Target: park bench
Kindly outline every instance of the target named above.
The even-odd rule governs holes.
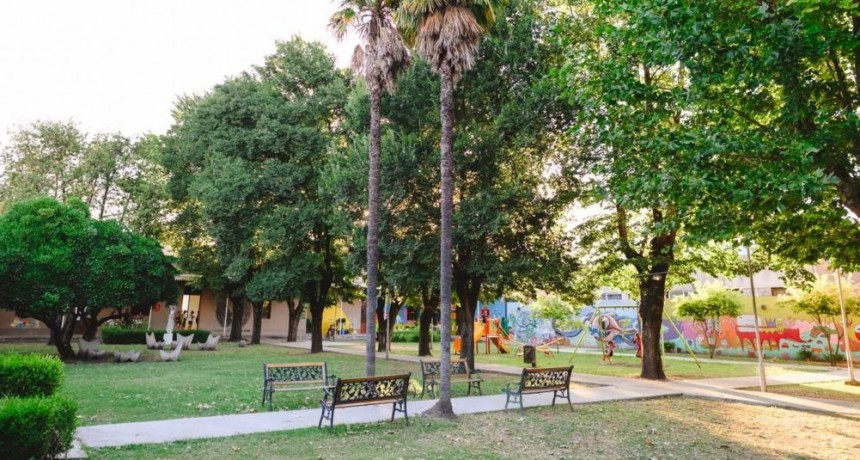
[[[263,397],[262,405],[268,403],[270,411],[273,405],[272,398],[273,393],[277,391],[296,391],[325,389],[331,386],[330,382],[334,379],[335,375],[328,375],[326,363],[299,363],[277,364],[263,363],[264,378]]]
[[[320,401],[322,410],[318,428],[320,428],[324,420],[329,420],[332,431],[333,429],[334,410],[339,407],[353,407],[393,403],[391,420],[393,423],[396,412],[403,412],[408,426],[407,395],[411,373],[397,375],[381,376],[344,379],[338,378],[334,387],[324,389],[324,398]]]
[[[507,396],[505,407],[506,412],[510,402],[519,403],[521,411],[523,409],[522,395],[529,394],[548,392],[554,392],[552,404],[554,406],[557,397],[562,398],[566,398],[572,411],[569,387],[573,366],[566,367],[546,368],[524,368],[520,380],[516,382],[509,383],[503,391]]]
[[[471,389],[476,388],[479,394],[482,395],[481,384],[483,379],[478,371],[470,371],[465,360],[451,360],[450,365],[450,380],[452,384],[457,383],[468,383],[468,389],[467,394],[471,395]],[[437,361],[426,361],[420,360],[422,376],[422,391],[421,398],[429,387],[431,396],[435,396],[435,390],[440,382],[441,362]]]

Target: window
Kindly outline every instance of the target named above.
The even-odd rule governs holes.
[[[782,287],[773,287],[775,288],[771,288],[771,295],[774,296],[786,295],[788,293],[787,292],[786,288]]]
[[[622,294],[618,293],[607,293],[602,295],[602,300],[622,300]]]

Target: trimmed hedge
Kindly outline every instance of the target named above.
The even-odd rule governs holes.
[[[67,451],[71,445],[77,422],[77,405],[71,400],[62,396],[55,395],[47,397],[9,398],[0,399],[0,458],[9,459],[52,458]]]
[[[155,333],[156,341],[162,341],[166,330],[154,330],[130,329],[119,327],[103,327],[101,330],[102,342],[106,344],[146,344],[145,333]],[[174,330],[174,341],[177,333],[185,335],[194,334],[194,342],[205,342],[211,332],[207,330]]]
[[[54,394],[64,380],[64,368],[62,362],[55,357],[42,355],[10,353],[0,355],[0,397],[14,397],[47,396]]]
[[[406,342],[417,343],[419,340],[419,328],[417,327],[405,328],[401,329],[396,326],[395,330],[392,331],[391,340],[393,342]],[[431,332],[432,341],[436,342],[440,342],[440,332],[432,327]]]

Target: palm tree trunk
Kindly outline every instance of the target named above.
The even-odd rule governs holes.
[[[453,125],[454,121],[453,100],[454,81],[450,68],[446,67],[442,68],[440,96],[441,142],[440,141],[441,153],[440,167],[441,175],[441,225],[440,248],[440,287],[441,333],[440,400],[425,414],[445,418],[456,418],[452,408],[450,386],[451,335],[452,271],[452,257],[453,191]]]
[[[368,192],[367,258],[367,291],[366,308],[367,312],[366,345],[366,376],[375,376],[375,317],[374,313],[378,298],[377,285],[378,255],[379,182],[380,170],[379,164],[380,156],[380,113],[381,87],[378,81],[369,81],[370,97],[370,138],[369,161]]]

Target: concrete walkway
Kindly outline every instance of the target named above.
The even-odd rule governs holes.
[[[570,391],[574,405],[608,401],[631,400],[676,396],[691,396],[835,414],[860,418],[860,404],[809,399],[738,389],[758,386],[758,377],[747,377],[678,381],[654,381],[574,373],[571,380],[592,385]],[[163,443],[182,440],[221,437],[315,427],[319,421],[320,408],[269,412],[89,426],[79,427],[75,434],[82,445],[91,448],[137,444]],[[339,409],[336,413],[335,424],[340,425],[377,422],[390,419],[391,408],[385,405]],[[506,402],[503,394],[454,398],[452,402],[455,413],[462,414],[502,411]],[[805,383],[847,380],[847,371],[801,372],[769,377],[768,384]],[[499,365],[481,365],[481,371],[519,376],[522,370],[518,367]],[[550,393],[526,396],[523,403],[527,407],[550,405],[552,398]],[[415,416],[431,407],[436,400],[418,400],[408,402],[409,413]],[[326,343],[326,351],[364,356],[362,351],[342,348],[335,344]],[[417,357],[391,354],[391,359],[417,362]],[[309,343],[295,343],[288,346],[308,349]],[[69,458],[82,457],[82,451],[76,450]],[[287,346],[283,341],[273,345]]]

